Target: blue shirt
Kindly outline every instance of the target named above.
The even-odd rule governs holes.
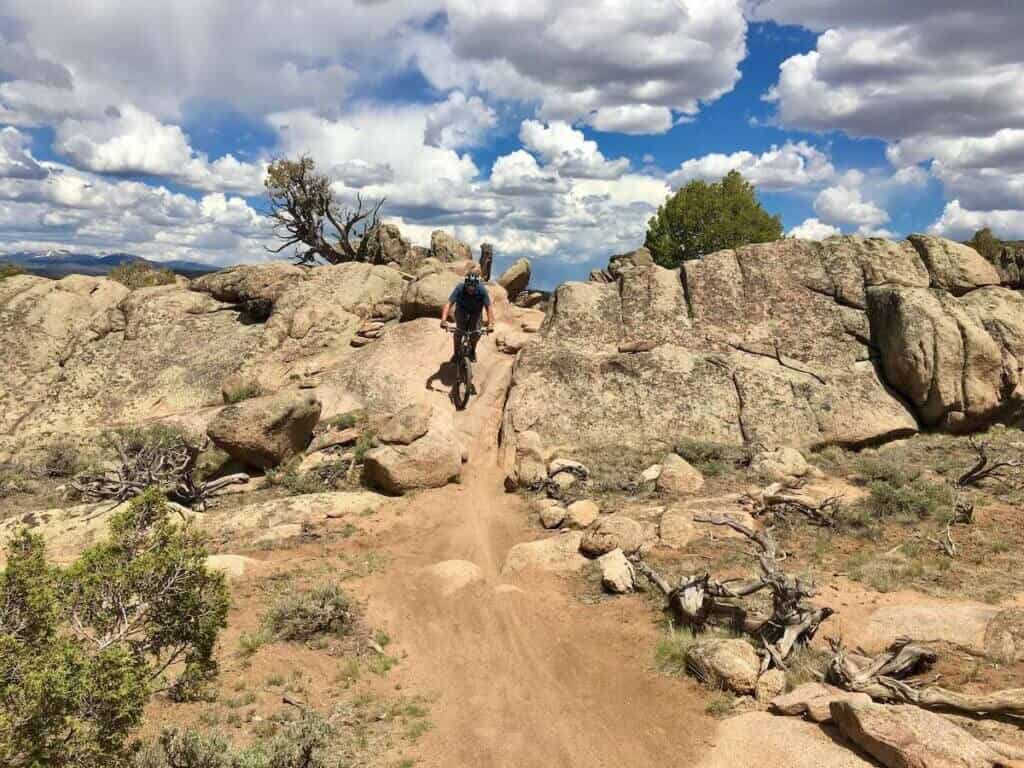
[[[449,303],[454,305],[463,312],[470,315],[479,314],[484,308],[491,306],[491,300],[488,292],[485,286],[481,283],[474,293],[470,293],[466,288],[465,283],[459,283],[452,292],[449,298]]]

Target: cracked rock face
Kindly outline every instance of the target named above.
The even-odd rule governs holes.
[[[538,341],[522,353],[509,403],[510,419],[516,430],[535,430],[547,444],[565,444],[584,455],[622,447],[635,450],[670,449],[680,437],[730,444],[758,442],[778,446],[809,447],[828,444],[861,445],[912,433],[918,428],[913,413],[881,382],[870,341],[870,326],[865,309],[867,285],[885,284],[927,287],[928,275],[911,245],[840,238],[822,244],[789,240],[717,253],[688,264],[678,273],[638,260],[615,258],[617,281],[610,283],[569,283],[559,288]],[[655,341],[648,351],[621,353],[625,341]]]
[[[22,275],[0,281],[0,342],[14,364],[0,366],[0,459],[26,446],[32,448],[76,434],[86,435],[109,427],[167,418],[201,433],[223,403],[223,393],[254,383],[263,392],[275,392],[346,362],[353,354],[348,344],[366,317],[398,317],[404,282],[398,271],[382,266],[351,264],[306,270],[278,262],[265,265],[236,267],[201,278],[189,286],[169,285],[131,291],[107,278],[72,276],[56,281]],[[263,323],[253,322],[245,309],[258,301],[269,309]]]
[[[841,236],[822,243],[788,240],[714,253],[673,272],[651,264],[641,252],[612,258],[609,282],[568,283],[558,288],[538,341],[522,353],[509,402],[509,421],[516,431],[533,429],[545,441],[585,455],[622,449],[644,451],[671,447],[681,438],[736,444],[747,442],[806,449],[831,444],[858,446],[906,436],[922,426],[977,427],[1018,410],[1024,358],[1024,297],[999,285],[999,272],[970,248],[928,235],[901,242]]]
[[[4,400],[0,453],[11,450],[16,442],[35,447],[50,439],[197,410],[221,403],[221,383],[257,344],[262,328],[240,324],[232,307],[207,295],[172,285],[130,291],[108,279],[73,276],[57,281],[34,278],[5,279],[0,290],[0,342],[7,349],[31,346],[35,351],[12,355],[13,364],[0,367],[0,398]]]

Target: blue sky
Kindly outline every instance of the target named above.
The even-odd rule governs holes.
[[[427,243],[432,229],[447,228],[471,244],[495,242],[500,265],[522,255],[533,259],[537,284],[548,286],[605,264],[608,256],[641,244],[646,220],[667,194],[693,178],[713,180],[736,168],[753,181],[766,208],[782,216],[787,234],[818,239],[838,233],[895,237],[922,230],[962,239],[984,225],[1007,237],[1024,237],[1024,67],[1018,53],[1024,15],[1004,0],[981,0],[967,9],[951,2],[807,0],[388,0],[377,2],[298,0],[285,4],[184,0],[169,7],[144,0],[8,1],[0,12],[0,250],[130,251],[153,259],[187,259],[215,264],[265,260],[271,239],[260,185],[266,162],[275,155],[308,152],[332,179],[338,200],[387,196],[385,212],[413,242]]]

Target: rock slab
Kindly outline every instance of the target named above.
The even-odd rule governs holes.
[[[230,456],[245,465],[262,469],[269,469],[277,466],[301,452],[309,445],[321,413],[321,403],[311,394],[285,393],[269,397],[255,398],[225,407],[210,424],[207,430],[210,439]]]

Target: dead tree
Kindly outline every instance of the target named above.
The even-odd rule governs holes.
[[[1024,466],[1024,459],[1006,459],[998,458],[994,460],[989,456],[989,443],[972,438],[968,441],[976,456],[975,463],[956,480],[955,484],[956,488],[960,489],[977,484],[988,479],[993,479],[1005,485],[1021,486],[1021,470]]]
[[[989,443],[972,437],[968,443],[975,454],[975,462],[952,483],[953,497],[953,508],[942,534],[937,538],[925,536],[927,540],[933,544],[942,552],[951,558],[959,556],[959,548],[952,534],[955,526],[973,524],[974,505],[964,490],[988,480],[992,480],[1010,488],[1021,488],[1024,484],[1024,459],[991,458],[989,451]]]
[[[837,518],[841,509],[842,495],[831,496],[820,501],[816,501],[801,493],[800,487],[787,486],[781,483],[775,483],[764,489],[760,499],[755,505],[754,515],[769,513],[784,518],[790,513],[798,514],[808,519],[813,525],[833,529],[837,527]]]
[[[296,161],[278,157],[269,165],[265,184],[269,206],[269,214],[275,235],[282,241],[281,246],[266,249],[276,254],[295,246],[293,257],[299,265],[314,266],[319,260],[330,264],[370,261],[371,257],[369,233],[379,225],[384,198],[372,205],[365,205],[361,195],[357,193],[355,208],[339,205],[335,198],[329,177],[316,172],[314,161],[307,155],[301,155]]]
[[[758,546],[759,576],[749,580],[713,580],[708,573],[687,577],[675,589],[661,576],[640,559],[634,564],[665,596],[678,621],[699,631],[710,625],[727,624],[734,629],[757,637],[765,649],[762,672],[772,666],[785,669],[787,660],[796,647],[808,644],[822,623],[835,612],[830,608],[813,606],[805,602],[817,593],[813,583],[786,574],[778,566],[779,558],[774,540],[769,530],[756,530],[724,514],[695,515],[694,521],[733,528]],[[739,600],[767,589],[772,597],[772,609],[770,615],[748,610]]]
[[[925,708],[959,712],[971,715],[1003,715],[1024,716],[1024,689],[1008,689],[985,694],[967,694],[948,690],[936,685],[907,683],[904,679],[928,670],[937,660],[936,653],[905,638],[899,638],[887,651],[872,659],[848,653],[837,639],[830,639],[833,653],[826,670],[826,681],[848,691],[864,693],[879,702],[916,705]]]
[[[209,497],[221,488],[249,481],[248,474],[238,473],[207,481],[196,481],[196,465],[200,454],[205,448],[205,442],[199,442],[172,431],[158,428],[152,430],[125,430],[108,433],[104,438],[106,445],[116,456],[111,469],[85,471],[72,479],[71,486],[83,498],[95,501],[127,501],[141,494],[150,487],[158,487],[170,500],[203,511]]]

